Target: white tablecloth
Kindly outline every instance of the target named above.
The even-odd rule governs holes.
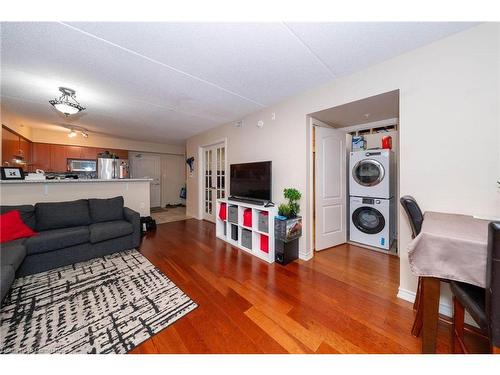
[[[481,287],[485,287],[486,276],[487,242],[489,221],[476,219],[471,216],[430,212],[426,212],[420,234],[408,245],[409,262],[412,272],[418,276],[426,276],[461,281]]]

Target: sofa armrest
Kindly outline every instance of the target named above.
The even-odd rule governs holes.
[[[133,226],[133,234],[132,232],[133,239],[132,243],[133,242],[132,246],[135,247],[139,246],[141,237],[141,233],[140,214],[137,212],[127,207],[124,207],[124,217],[126,221],[130,222]]]

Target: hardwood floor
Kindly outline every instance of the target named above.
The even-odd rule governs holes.
[[[134,349],[132,353],[420,353],[420,339],[410,335],[414,314],[411,304],[396,297],[399,281],[399,258],[349,245],[344,245],[319,252],[308,262],[298,261],[284,267],[278,264],[268,264],[239,250],[216,238],[214,224],[192,219],[158,225],[158,229],[144,237],[140,251],[198,304],[198,308]],[[440,321],[437,348],[438,353],[450,353],[451,326]],[[482,350],[485,343],[471,334],[466,339],[471,348]]]

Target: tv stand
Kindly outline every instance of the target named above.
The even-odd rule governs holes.
[[[263,202],[259,202],[259,205],[227,199],[218,199],[216,202],[216,237],[227,242],[233,246],[240,249],[269,263],[273,263],[275,259],[274,219],[278,212],[276,207],[265,207]],[[245,222],[245,212],[251,209],[251,225],[247,226],[248,222]],[[226,216],[223,220],[220,216],[221,205],[224,205],[226,210]],[[267,218],[267,224],[265,220],[263,225],[260,219],[263,213]],[[262,247],[263,240],[267,240],[267,249]],[[228,209],[231,209],[233,213],[231,216]]]
[[[250,198],[244,198],[231,196],[227,199],[230,201],[233,201],[238,202],[251,204],[260,206],[264,206],[266,203],[267,202],[262,200]]]

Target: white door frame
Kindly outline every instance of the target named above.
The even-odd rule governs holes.
[[[314,152],[314,147],[313,142],[315,141],[313,127],[324,127],[342,131],[342,129],[338,129],[311,116],[308,116],[307,133],[308,137],[308,154],[307,152],[309,166],[308,185],[308,191],[309,193],[307,198],[308,202],[308,206],[307,215],[309,219],[308,228],[308,238],[306,238],[307,252],[307,259],[311,259],[314,255],[316,251],[315,248],[315,220],[316,222],[315,213],[315,188],[314,181],[315,177],[313,172],[315,167]],[[344,220],[348,220],[346,216]]]
[[[315,129],[315,245],[315,250],[319,251],[343,244],[347,243],[347,227],[346,214],[347,202],[346,163],[347,159],[346,150],[346,134],[338,129],[329,126],[325,126],[314,121]],[[329,172],[333,166],[339,168],[337,175],[331,175]],[[325,228],[336,222],[339,227],[327,229]],[[329,189],[333,187],[338,188],[334,193]],[[330,143],[334,139],[334,146]],[[329,145],[334,147],[330,149]]]
[[[228,189],[229,185],[228,166],[227,162],[228,158],[227,137],[205,144],[198,146],[198,163],[199,167],[197,168],[198,180],[198,220],[203,220],[203,214],[204,210],[203,206],[204,202],[203,196],[204,192],[203,190],[204,184],[204,149],[213,146],[224,143],[225,153],[225,177],[226,175],[225,184],[225,195],[227,198]]]
[[[314,223],[315,219],[314,214],[315,197],[314,186],[314,177],[313,173],[314,167],[313,138],[313,121],[322,123],[307,114],[307,161],[308,165],[307,198],[308,205],[307,214],[308,221],[306,235],[306,252],[305,261],[310,259],[315,255],[314,232]],[[401,106],[400,108],[400,116],[397,120],[398,128],[398,146],[397,165],[395,199],[396,210],[395,211],[396,220],[395,224],[397,229],[397,238],[396,255],[400,257],[400,241],[402,221],[401,217],[405,215],[399,202],[401,194],[400,189],[401,151]],[[368,129],[374,125],[370,123],[363,126],[359,126],[358,130]],[[338,129],[339,130],[347,130],[346,134],[352,130],[352,128]],[[349,216],[346,216],[346,225],[349,225]],[[394,120],[390,119],[392,125]],[[324,124],[327,128],[331,126]],[[346,148],[349,146],[346,143]],[[346,168],[349,169],[349,164]]]

